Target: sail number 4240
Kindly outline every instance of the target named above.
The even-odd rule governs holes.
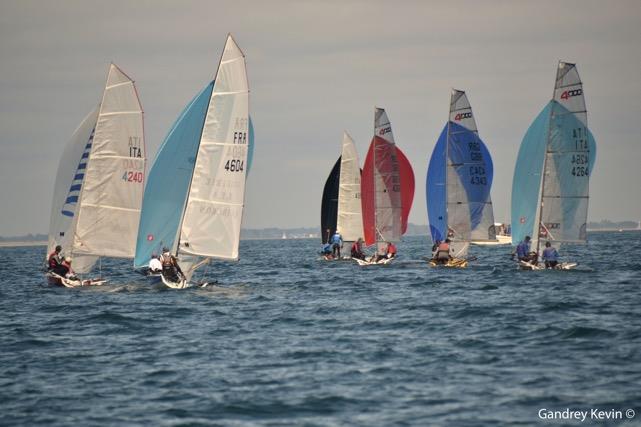
[[[144,178],[143,172],[128,171],[123,173],[122,179],[127,182],[131,182],[142,183]]]
[[[225,170],[226,170],[230,172],[242,172],[244,169],[244,161],[239,159],[232,159],[227,161],[225,165]]]

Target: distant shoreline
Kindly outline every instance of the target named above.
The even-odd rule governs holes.
[[[46,246],[48,243],[45,241],[0,241],[0,247],[18,247],[39,246]]]
[[[49,243],[46,241],[0,241],[0,248],[5,247],[18,247],[41,246],[45,246]],[[319,239],[319,237],[297,237],[282,239],[282,237],[252,237],[250,238],[241,238],[241,240],[251,241],[256,240],[312,240]],[[641,232],[641,229],[637,228],[629,228],[617,229],[613,228],[611,229],[588,229],[588,233],[599,232]],[[404,237],[419,237],[423,236],[427,237],[427,235],[423,235],[418,234]]]

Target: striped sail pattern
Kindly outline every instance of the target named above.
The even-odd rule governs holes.
[[[78,200],[85,176],[86,164],[92,144],[94,132],[99,110],[99,105],[94,110],[88,114],[76,130],[71,139],[66,145],[62,153],[57,172],[53,196],[48,239],[48,253],[52,252],[57,245],[63,246],[63,255],[70,255],[76,221],[76,213],[78,205]],[[93,264],[93,256],[85,262]]]

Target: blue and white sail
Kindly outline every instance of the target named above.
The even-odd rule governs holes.
[[[237,260],[244,199],[244,193],[249,154],[252,150],[252,131],[249,119],[249,94],[244,55],[229,34],[215,79],[188,105],[169,133],[160,149],[151,171],[145,194],[134,264],[136,268],[146,266],[152,254],[166,247],[178,256],[183,270],[189,278],[195,269],[210,258]]]
[[[452,241],[453,252],[456,257],[465,256],[470,242],[495,241],[494,219],[490,192],[493,175],[493,165],[488,149],[480,138],[468,99],[463,91],[452,90],[449,119],[438,139],[429,163],[426,184],[427,207],[432,241],[442,241],[449,237]]]
[[[558,67],[553,97],[533,122],[522,141],[515,168],[512,193],[512,242],[515,246],[527,235],[531,236],[533,249],[538,249],[543,239],[557,245],[563,243],[585,243],[589,192],[589,178],[594,166],[596,155],[596,143],[587,126],[587,113],[582,85],[575,64],[560,62]]]
[[[56,180],[49,232],[49,250],[60,244],[65,255],[74,257],[73,268],[78,273],[87,273],[100,256],[127,258],[133,257],[143,191],[145,160],[143,113],[134,82],[115,65],[111,63],[101,103],[87,116],[63,151]]]

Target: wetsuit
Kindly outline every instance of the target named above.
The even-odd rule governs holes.
[[[171,254],[166,253],[161,256],[162,270],[162,275],[168,280],[175,283],[179,282],[180,280],[177,269],[175,259]]]
[[[355,242],[354,242],[351,248],[351,257],[353,258],[360,259],[364,259],[365,257],[364,253],[363,253],[361,244],[357,241]]]
[[[59,255],[58,253],[54,251],[49,255],[48,260],[48,270],[53,271],[60,265]]]

